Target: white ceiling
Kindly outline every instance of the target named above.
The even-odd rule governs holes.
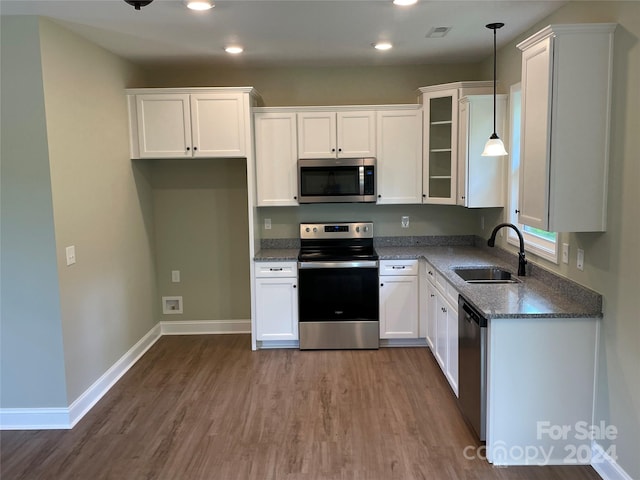
[[[492,32],[484,27],[487,23],[503,22],[506,26],[497,32],[498,47],[510,41],[568,1],[564,0],[527,1],[523,0],[422,1],[411,7],[397,7],[389,0],[218,0],[214,9],[204,12],[195,12],[187,9],[182,0],[157,0],[138,11],[121,0],[0,0],[0,15],[26,14],[46,16],[120,56],[136,62],[205,62],[210,65],[236,64],[246,66],[341,66],[419,64],[475,62],[483,60],[492,53]],[[246,50],[241,56],[231,57],[222,48],[229,43],[241,44]],[[426,38],[426,34],[434,27],[452,27],[445,38]],[[382,53],[371,47],[373,43],[382,40],[391,41],[395,47]]]

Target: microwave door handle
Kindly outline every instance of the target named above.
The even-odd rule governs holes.
[[[365,191],[365,168],[362,164],[358,167],[359,173],[359,183],[360,195],[364,197]]]

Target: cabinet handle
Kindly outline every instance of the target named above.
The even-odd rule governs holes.
[[[430,294],[431,299],[432,298],[436,296],[434,294]]]
[[[405,269],[405,266],[392,266],[392,269]]]
[[[433,276],[433,272],[432,271],[428,271],[428,274],[432,276]]]
[[[381,287],[385,285],[383,284],[382,282],[380,285]]]
[[[190,151],[190,147],[186,147],[186,151]]]
[[[425,198],[426,198],[426,194],[422,194],[422,197]]]
[[[296,287],[295,283],[293,286],[294,290]]]
[[[294,196],[293,199],[296,200],[297,200],[297,196]]]
[[[447,311],[447,309],[443,307],[442,310],[445,314]]]
[[[337,149],[333,148],[332,147],[331,152],[335,152],[336,150]]]
[[[271,268],[268,270],[273,271],[281,271],[284,269],[281,267],[279,268]]]
[[[465,198],[465,196],[461,196],[461,199],[464,200]]]
[[[340,148],[338,148],[338,152],[342,152],[342,149]]]
[[[379,193],[378,198],[382,198],[381,193],[380,195]]]
[[[197,147],[195,145],[193,148],[194,151],[197,151]]]
[[[519,209],[515,209],[515,213],[518,214],[520,213],[520,210]]]

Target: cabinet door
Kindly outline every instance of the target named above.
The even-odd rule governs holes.
[[[458,315],[457,308],[454,308],[450,303],[447,307],[447,346],[446,377],[456,396],[458,396],[458,340]]]
[[[452,89],[426,94],[424,100],[424,132],[423,203],[456,204],[457,144],[458,107],[458,89]]]
[[[376,157],[376,116],[374,111],[355,111],[353,112],[338,112],[336,117],[337,123],[337,157],[342,158]]]
[[[552,38],[548,38],[533,47],[522,52],[522,98],[521,151],[519,195],[519,223],[546,230],[548,229],[549,155],[549,151],[551,84],[551,58]]]
[[[399,338],[418,338],[418,276],[381,276],[380,299],[380,338],[386,339]]]
[[[336,147],[336,116],[335,112],[302,112],[298,114],[298,158],[334,158],[337,156]]]
[[[377,178],[378,204],[410,204],[421,203],[422,185],[422,124],[421,111],[380,111],[377,115],[377,168],[378,174]]]
[[[448,305],[442,294],[436,291],[436,325],[435,348],[435,357],[445,375],[447,370],[448,348]]]
[[[257,278],[255,282],[256,288],[256,325],[257,339],[262,341],[275,340],[298,340],[298,309],[297,282],[296,278]]]
[[[436,291],[435,287],[432,283],[428,282],[426,288],[426,293],[427,297],[426,301],[427,305],[427,324],[426,339],[429,346],[434,354],[435,356],[437,331],[437,308]]]
[[[259,206],[278,206],[297,205],[297,154],[296,131],[296,113],[256,113],[254,117],[255,123],[257,197]]]
[[[244,94],[240,93],[216,93],[212,94],[191,94],[192,133],[194,156],[201,157],[246,157],[245,140],[245,123]]]
[[[493,95],[473,95],[464,97],[459,101],[458,145],[457,204],[470,208],[504,207],[504,199],[505,179],[504,172],[504,157],[485,157],[481,155],[485,144],[493,130]],[[506,95],[499,95],[496,99],[496,133],[504,139],[504,126],[506,107]]]
[[[144,95],[136,95],[136,103],[139,151],[139,158],[169,158],[192,157],[191,149],[190,110],[188,94],[146,94]]]

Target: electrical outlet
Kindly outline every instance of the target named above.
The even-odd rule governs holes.
[[[409,216],[402,216],[401,220],[401,224],[402,228],[409,228]]]
[[[172,283],[179,283],[181,282],[181,278],[180,271],[178,270],[172,270],[171,275],[171,279]]]
[[[564,264],[568,264],[569,262],[569,244],[567,243],[563,243],[562,246],[562,261]]]
[[[578,249],[577,252],[577,268],[582,271],[584,270],[584,250],[582,249]]]
[[[265,218],[264,221],[264,227],[266,230],[270,230],[272,228],[271,219],[269,218]]]

